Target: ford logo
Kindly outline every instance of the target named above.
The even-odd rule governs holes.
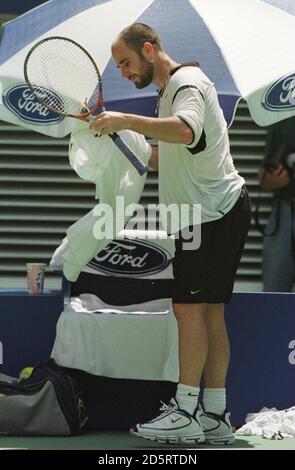
[[[30,89],[24,83],[13,87],[7,90],[3,94],[3,99],[4,105],[21,119],[32,123],[47,124],[60,122],[64,117],[52,112],[38,101]],[[51,91],[50,92],[44,88],[44,92],[47,97],[50,93],[55,100],[62,101],[56,94]],[[43,87],[39,87],[42,93]]]
[[[168,252],[161,247],[155,245],[144,240],[125,240],[115,240],[112,242],[94,258],[87,264],[87,266],[105,273],[131,277],[156,273],[160,272],[166,268],[171,262],[171,258]]]
[[[282,78],[274,83],[267,89],[262,98],[262,106],[269,110],[287,110],[295,107],[295,73],[294,73],[286,77]]]

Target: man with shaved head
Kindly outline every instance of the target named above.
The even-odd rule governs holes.
[[[181,443],[198,443],[229,444],[235,442],[226,405],[226,380],[230,351],[224,316],[224,304],[230,300],[235,277],[250,224],[250,203],[244,180],[235,169],[230,152],[227,127],[213,83],[201,70],[197,62],[179,64],[167,54],[156,31],[143,23],[135,23],[127,27],[121,32],[112,45],[113,58],[123,77],[133,82],[136,88],[141,89],[152,83],[158,87],[158,117],[150,117],[107,111],[97,116],[91,126],[104,134],[129,129],[159,141],[158,149],[154,147],[149,165],[159,169],[159,200],[167,207],[171,204],[188,207],[189,220],[176,220],[173,215],[165,227],[168,233],[175,236],[175,256],[173,260],[174,283],[173,308],[177,320],[179,335],[179,364],[180,374],[176,394],[167,405],[163,405],[158,416],[149,422],[135,425],[130,431],[135,435],[160,442]],[[201,233],[201,243],[197,246],[188,243],[189,236]],[[201,376],[204,382],[203,399],[199,399]],[[201,210],[200,223],[196,223],[199,206]]]

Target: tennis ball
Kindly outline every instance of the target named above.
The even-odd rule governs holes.
[[[33,368],[31,367],[27,367],[23,369],[22,369],[19,375],[21,379],[28,379],[32,373],[33,372]]]

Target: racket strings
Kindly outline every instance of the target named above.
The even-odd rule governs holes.
[[[53,38],[44,41],[32,49],[27,61],[27,74],[30,84],[39,100],[53,110],[62,114],[80,114],[83,108],[85,112],[88,107],[90,113],[96,106],[97,102],[101,93],[101,81],[99,73],[91,59],[79,46],[67,39]]]

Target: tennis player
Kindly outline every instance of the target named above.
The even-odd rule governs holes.
[[[159,166],[159,197],[162,204],[188,204],[192,216],[197,204],[201,204],[201,243],[198,249],[185,249],[188,233],[199,227],[184,226],[181,222],[176,238],[176,249],[173,265],[175,288],[173,296],[173,307],[179,329],[179,357],[180,375],[176,395],[169,403],[161,408],[158,416],[149,422],[135,425],[131,430],[133,434],[152,440],[175,443],[234,443],[234,437],[226,405],[226,378],[230,353],[229,342],[224,317],[224,304],[229,302],[236,272],[241,256],[250,222],[250,203],[244,180],[235,169],[230,152],[227,127],[213,84],[196,63],[178,64],[165,52],[158,34],[147,25],[136,23],[124,29],[112,45],[113,58],[123,77],[132,81],[137,88],[141,89],[152,83],[159,87],[158,102],[158,117],[154,118],[113,112],[104,112],[97,117],[91,126],[105,134],[126,129],[136,131],[159,141],[158,151],[154,148],[150,163],[153,167]],[[200,391],[199,387],[202,375],[204,386],[202,402],[199,398]]]

